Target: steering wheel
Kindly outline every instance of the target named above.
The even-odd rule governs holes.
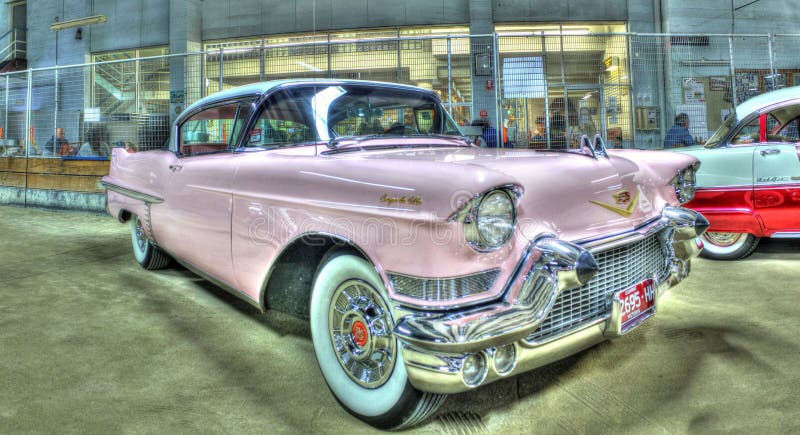
[[[411,134],[411,135],[420,133],[416,129],[405,125],[395,125],[386,130],[384,134],[407,135]]]

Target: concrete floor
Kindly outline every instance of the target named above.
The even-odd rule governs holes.
[[[105,216],[24,209],[0,206],[0,433],[255,433],[274,432],[309,433],[374,432],[341,409],[328,391],[316,367],[306,323],[278,313],[261,313],[180,267],[154,273],[139,268],[132,257],[127,227]],[[608,342],[553,365],[467,393],[450,397],[436,416],[410,432],[466,434],[475,433],[800,433],[800,241],[766,241],[746,260],[733,263],[697,260],[691,278],[672,290],[657,316],[621,340]]]

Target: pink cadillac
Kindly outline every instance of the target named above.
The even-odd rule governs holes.
[[[536,368],[631,330],[656,312],[662,291],[686,277],[708,223],[699,213],[679,206],[692,198],[697,159],[683,154],[605,149],[601,141],[583,137],[581,149],[561,151],[493,150],[473,146],[464,139],[434,92],[409,86],[355,81],[278,81],[235,88],[200,100],[178,117],[164,150],[131,153],[114,148],[110,174],[102,180],[108,191],[108,212],[130,225],[135,259],[146,269],[163,268],[172,258],[263,310],[283,310],[309,319],[317,362],[331,392],[347,411],[375,427],[395,429],[414,425],[433,413],[449,393],[461,392]]]

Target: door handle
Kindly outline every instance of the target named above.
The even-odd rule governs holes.
[[[174,165],[169,165],[169,169],[174,172],[176,172],[182,169],[184,167],[181,165],[176,164]]]
[[[763,156],[778,154],[781,152],[780,149],[764,149],[766,150],[761,150],[760,153]]]

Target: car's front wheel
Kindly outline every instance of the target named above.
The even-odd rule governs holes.
[[[431,415],[443,402],[447,395],[420,392],[409,383],[399,343],[393,333],[394,320],[385,296],[386,292],[379,275],[371,264],[356,255],[342,254],[330,258],[320,269],[316,277],[310,304],[310,322],[312,338],[317,360],[326,383],[338,402],[353,415],[377,428],[386,429],[400,429],[413,426]]]
[[[158,247],[153,245],[147,237],[141,221],[135,214],[130,220],[130,224],[131,238],[134,256],[137,262],[144,268],[148,270],[155,270],[162,269],[170,264],[170,257]]]
[[[754,251],[758,244],[760,239],[757,237],[747,233],[706,232],[701,236],[704,243],[704,248],[701,255],[707,258],[718,260],[734,260],[746,257]]]

